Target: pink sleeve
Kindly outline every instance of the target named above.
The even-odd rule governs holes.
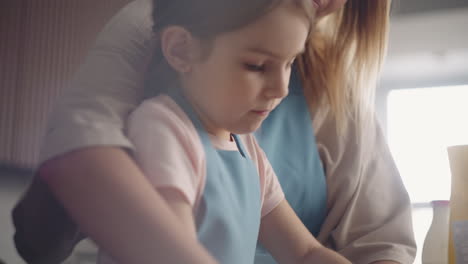
[[[275,173],[272,167],[263,150],[261,149],[253,135],[247,135],[242,137],[243,138],[250,155],[253,161],[257,166],[260,178],[261,191],[262,195],[262,211],[261,213],[262,217],[266,215],[272,211],[285,197],[283,191]]]
[[[128,136],[134,145],[134,157],[137,163],[151,183],[156,188],[173,188],[183,194],[192,207],[194,206],[200,194],[205,175],[204,154],[202,146],[196,131],[191,122],[172,100],[166,96],[161,96],[143,102],[130,116],[127,125],[127,130]]]
[[[262,149],[259,148],[259,168],[261,180],[263,177],[263,187],[262,185],[263,194],[262,217],[266,215],[272,211],[285,197],[282,189],[275,173],[265,154]]]

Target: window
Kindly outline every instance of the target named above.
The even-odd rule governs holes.
[[[388,133],[389,145],[405,184],[410,194],[413,203],[426,203],[432,200],[442,200],[449,199],[450,193],[450,172],[447,153],[447,146],[463,144],[468,144],[468,85],[460,86],[395,90],[390,93],[388,99]],[[424,182],[424,188],[420,187]]]
[[[389,145],[398,168],[415,208],[413,217],[415,234],[418,245],[418,253],[415,263],[421,263],[421,252],[424,239],[432,220],[432,210],[428,203],[432,200],[448,200],[450,196],[451,177],[447,152],[447,147],[453,145],[468,144],[468,85],[464,86],[457,86],[392,90],[388,97],[387,122]]]

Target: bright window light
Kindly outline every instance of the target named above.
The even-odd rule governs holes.
[[[390,148],[409,194],[413,203],[426,203],[432,200],[448,200],[450,196],[451,177],[446,147],[453,145],[468,144],[468,85],[463,86],[457,86],[393,90],[388,97],[388,137]]]

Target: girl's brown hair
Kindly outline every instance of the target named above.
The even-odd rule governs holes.
[[[153,23],[153,31],[157,37],[166,27],[174,25],[180,26],[186,29],[194,36],[199,39],[205,44],[206,49],[205,56],[209,53],[211,40],[218,35],[222,33],[234,31],[248,25],[275,8],[280,4],[286,1],[296,4],[312,22],[314,13],[311,0],[199,0],[195,1],[191,0],[153,0],[153,9],[152,13]],[[176,79],[176,74],[166,62],[158,45],[149,68],[149,72],[146,87],[146,96],[152,96],[170,87]]]
[[[386,50],[389,20],[390,0],[348,0],[343,8],[321,19],[317,23],[307,45],[306,51],[297,62],[302,77],[307,99],[313,111],[324,108],[329,108],[333,117],[336,120],[338,131],[342,135],[346,134],[348,120],[355,121],[358,129],[370,125],[373,120],[373,115],[374,96],[377,79]],[[361,135],[360,130],[356,135]]]

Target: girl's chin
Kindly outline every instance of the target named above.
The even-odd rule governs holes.
[[[245,134],[249,134],[254,132],[259,129],[262,123],[262,121],[258,122],[256,122],[244,125],[241,127],[237,127],[230,130],[233,134],[237,134],[240,135]]]

